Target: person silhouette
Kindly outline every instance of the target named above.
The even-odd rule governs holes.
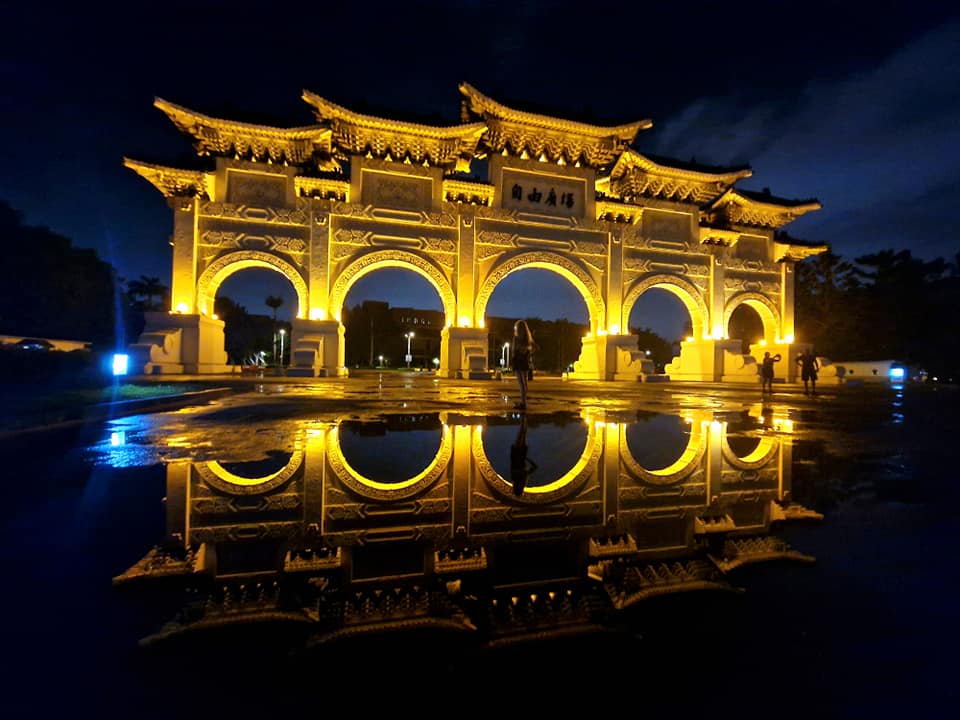
[[[525,410],[527,401],[529,380],[532,367],[532,355],[536,345],[526,320],[519,320],[514,324],[513,349],[513,367],[518,383],[520,394],[520,401],[514,407],[521,410]]]
[[[761,365],[760,371],[762,384],[762,393],[768,391],[772,392],[772,388],[774,377],[774,363],[781,361],[781,356],[779,353],[771,356],[770,352],[765,352]]]
[[[801,375],[804,385],[804,395],[810,394],[816,395],[816,382],[818,375],[819,363],[812,349],[808,349],[797,357],[797,362],[801,367]],[[812,394],[810,391],[812,387]]]
[[[517,436],[510,450],[510,474],[514,495],[521,496],[527,483],[528,474],[537,469],[537,465],[528,455],[528,449],[526,437],[527,429],[527,417],[524,412],[520,417],[520,422]]]

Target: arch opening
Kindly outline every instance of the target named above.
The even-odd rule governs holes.
[[[215,289],[211,288],[215,295],[213,307],[214,315],[224,322],[224,348],[230,365],[264,366],[289,359],[292,330],[291,323],[299,308],[296,289],[286,276],[271,268],[249,267],[235,270],[225,277]],[[283,358],[281,358],[280,328],[284,331],[285,341],[282,345]]]
[[[637,281],[625,293],[622,308],[622,327],[629,327],[634,307],[642,295],[653,289],[666,292],[678,299],[685,310],[689,321],[689,336],[696,338],[704,337],[708,332],[708,319],[709,315],[702,291],[691,283],[676,276],[660,274],[648,276]],[[664,302],[661,297],[653,296],[653,302]],[[682,331],[688,330],[686,323]],[[680,338],[686,340],[687,335]]]

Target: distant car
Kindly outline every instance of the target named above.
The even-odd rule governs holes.
[[[25,350],[42,351],[50,351],[54,349],[54,345],[47,340],[34,338],[24,338],[15,343],[16,348]]]

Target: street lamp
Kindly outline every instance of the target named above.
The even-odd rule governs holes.
[[[503,345],[502,350],[501,367],[507,367],[508,354],[509,350],[509,342],[505,342]]]
[[[411,348],[411,342],[415,332],[411,331],[407,333],[406,332],[405,336],[407,340],[407,346],[406,363],[409,370],[411,363],[412,359]]]
[[[384,357],[382,354],[378,356],[379,362],[379,367],[381,368],[383,367],[383,363]]]
[[[284,354],[284,337],[287,331],[283,328],[280,328],[279,332],[280,338],[280,367],[282,368],[284,364],[283,362]]]

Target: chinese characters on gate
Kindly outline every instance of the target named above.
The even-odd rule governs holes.
[[[567,208],[573,208],[575,201],[573,192],[563,192],[558,196],[556,189],[551,187],[545,199],[543,198],[543,194],[536,186],[532,186],[530,190],[524,196],[524,188],[518,183],[514,183],[511,190],[511,198],[520,201],[526,200],[531,203],[540,203],[542,199],[544,206],[558,207],[558,204]]]
[[[541,173],[528,172],[504,168],[501,183],[502,192],[501,199],[503,207],[531,213],[561,217],[583,216],[587,194],[587,180],[577,177],[565,177]]]

